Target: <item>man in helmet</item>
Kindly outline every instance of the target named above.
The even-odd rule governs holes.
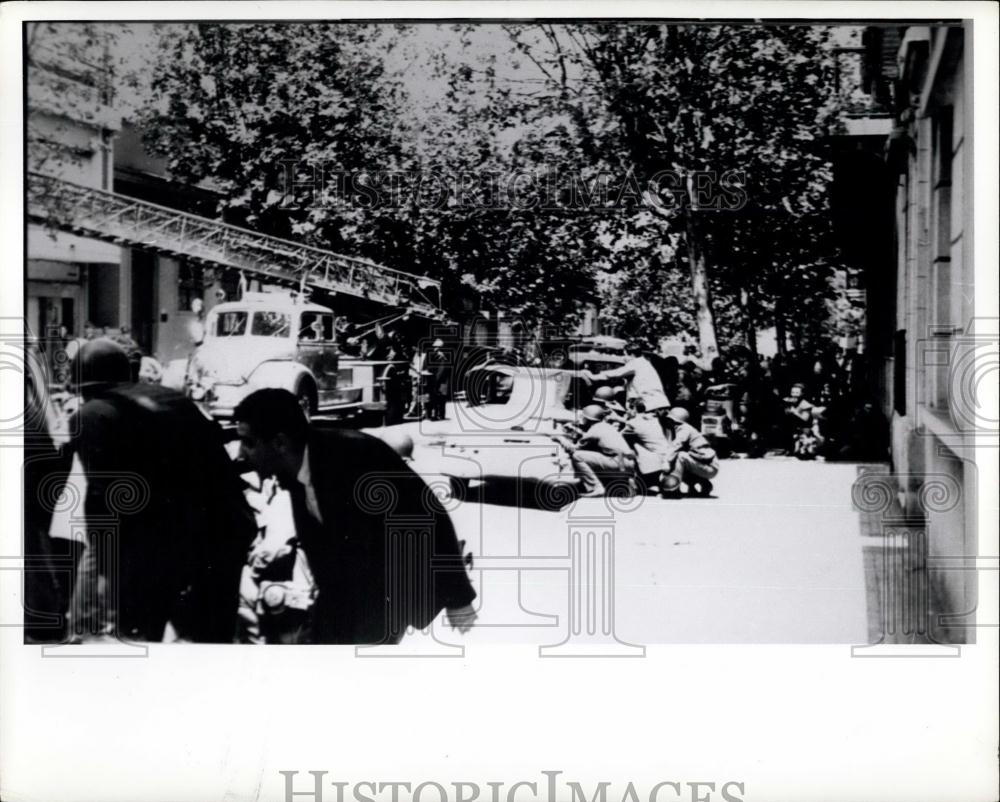
[[[586,497],[603,496],[606,492],[605,483],[611,480],[631,479],[635,472],[635,454],[620,432],[606,420],[608,413],[606,409],[595,403],[582,408],[581,421],[574,437],[556,435],[556,439],[567,449],[576,473],[581,482],[581,496]]]
[[[627,422],[627,410],[616,399],[616,393],[613,387],[607,386],[602,386],[595,390],[593,396],[592,403],[605,409],[608,413],[605,420],[621,429]]]
[[[107,338],[86,343],[75,357],[72,375],[84,401],[70,423],[70,446],[81,459],[87,486],[83,509],[88,523],[88,539],[70,616],[71,639],[115,638],[133,641],[164,640],[168,623],[178,638],[204,642],[230,642],[235,637],[240,571],[256,528],[237,475],[224,448],[221,431],[182,394],[158,385],[132,383],[128,357],[121,347]]]
[[[669,444],[663,463],[664,467],[662,493],[663,497],[679,497],[685,484],[689,491],[704,496],[709,496],[713,488],[711,480],[718,474],[719,463],[716,453],[705,436],[688,423],[690,413],[682,407],[673,407],[663,419]]]
[[[445,420],[447,416],[446,409],[448,399],[450,395],[451,377],[451,357],[445,350],[443,340],[439,338],[434,340],[426,360],[426,367],[430,373],[428,387],[428,417],[432,420]]]

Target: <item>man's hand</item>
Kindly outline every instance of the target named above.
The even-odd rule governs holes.
[[[564,448],[566,451],[571,452],[577,449],[576,443],[566,435],[554,434],[550,434],[551,438]]]
[[[470,631],[477,618],[477,614],[471,605],[467,605],[460,607],[446,609],[446,616],[447,620],[453,629],[457,629],[461,634],[465,634]]]

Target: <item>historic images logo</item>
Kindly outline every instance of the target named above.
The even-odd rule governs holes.
[[[280,196],[282,205],[325,208],[453,210],[528,210],[554,212],[604,212],[650,208],[663,212],[684,207],[705,211],[738,211],[747,203],[747,176],[743,170],[660,171],[642,178],[632,168],[623,172],[598,171],[588,174],[547,165],[528,171],[475,171],[453,172],[383,170],[341,171],[324,164],[282,161]]]
[[[560,778],[561,770],[542,770],[543,778],[511,782],[493,781],[482,783],[471,781],[457,781],[443,784],[435,781],[412,782],[364,780],[355,782],[326,780],[327,771],[308,771],[312,781],[304,779],[296,786],[297,771],[279,771],[284,778],[284,802],[371,802],[744,802],[745,783],[738,781],[659,781],[648,786],[630,781],[623,785],[601,780],[591,785]]]

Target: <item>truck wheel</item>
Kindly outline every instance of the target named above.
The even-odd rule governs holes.
[[[296,392],[296,397],[299,403],[306,415],[307,419],[314,415],[317,409],[317,397],[315,388],[310,381],[305,380],[299,383]]]

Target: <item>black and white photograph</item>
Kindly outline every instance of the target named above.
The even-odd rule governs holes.
[[[2,10],[5,57],[4,127],[3,475],[3,642],[19,663],[5,689],[3,799],[415,800],[692,800],[994,800],[997,793],[996,663],[999,316],[997,309],[996,4],[872,3],[855,14],[832,2],[711,5],[599,6],[378,3],[11,3]]]

